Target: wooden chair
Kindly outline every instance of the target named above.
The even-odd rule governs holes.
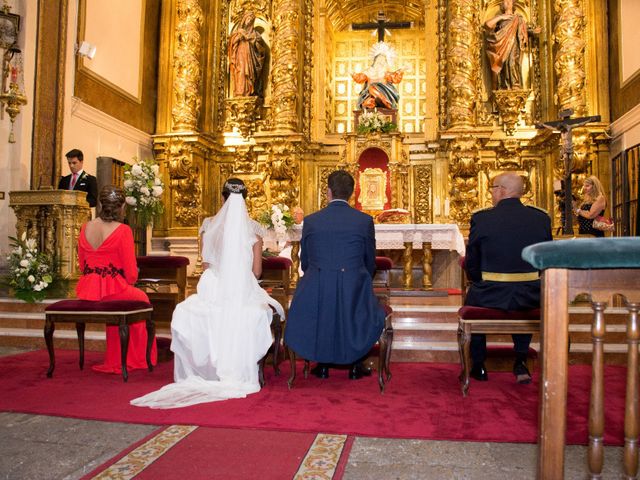
[[[176,285],[178,290],[176,303],[182,302],[186,297],[187,273],[187,267],[190,263],[189,258],[182,256],[139,256],[135,258],[139,269],[138,284],[147,285]]]
[[[390,366],[393,338],[393,334],[392,317],[393,311],[391,307],[387,305],[382,305],[385,311],[385,321],[383,330],[377,343],[373,346],[368,355],[369,356],[378,356],[378,381],[381,393],[384,393],[386,382],[390,381],[391,377]],[[287,347],[286,350],[289,357],[291,370],[290,376],[288,380],[288,387],[292,390],[296,377],[296,355],[294,351]],[[309,369],[309,360],[305,359],[304,362],[303,375],[305,379],[308,377]]]
[[[525,248],[521,256],[537,269],[542,270],[542,336],[537,479],[564,479],[564,449],[566,429],[569,305],[577,296],[590,298],[593,312],[592,332],[593,344],[591,397],[589,413],[588,452],[588,466],[590,478],[601,478],[604,459],[604,357],[605,309],[614,302],[622,304],[628,310],[627,337],[628,342],[623,465],[625,478],[636,478],[638,471],[639,400],[638,347],[640,343],[640,327],[638,317],[640,306],[640,237],[621,237],[617,238],[583,238],[540,243]]]
[[[261,286],[269,291],[271,296],[280,302],[287,313],[288,309],[288,300],[289,302],[292,261],[288,258],[275,256],[262,257],[262,275],[260,281]]]
[[[470,350],[471,334],[532,334],[540,331],[540,309],[517,311],[505,311],[496,309],[470,306],[463,306],[458,310],[459,324],[457,332],[461,366],[461,372],[459,378],[463,396],[467,396],[470,384],[469,377],[471,367]]]
[[[381,256],[376,256],[375,260],[376,262],[376,274],[373,280],[373,286],[377,291],[382,290],[385,303],[388,303],[390,296],[390,272],[393,267],[393,261],[389,257]]]
[[[49,305],[45,310],[45,319],[44,336],[48,351],[50,362],[47,377],[51,378],[55,367],[55,358],[53,342],[53,336],[56,322],[70,322],[76,324],[79,346],[79,366],[82,371],[84,364],[84,335],[86,323],[103,323],[107,325],[118,325],[120,334],[121,346],[122,377],[124,381],[128,381],[128,374],[126,364],[129,339],[129,324],[145,320],[148,339],[146,350],[146,359],[149,371],[154,370],[151,361],[151,352],[155,331],[155,327],[153,319],[153,307],[146,302],[121,300],[113,301],[63,300]]]
[[[277,314],[274,309],[272,317],[271,327],[274,339],[273,344],[273,350],[272,354],[274,370],[276,376],[280,376],[279,361],[280,346],[282,342],[283,325],[282,319],[278,313]],[[265,386],[264,369],[268,352],[259,362],[259,381],[261,388]]]

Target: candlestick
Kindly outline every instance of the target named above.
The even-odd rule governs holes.
[[[444,204],[444,215],[445,217],[449,217],[450,209],[450,202],[448,198],[446,198]]]
[[[440,216],[441,212],[441,202],[439,197],[435,197],[434,202],[433,213],[434,217],[436,216]]]

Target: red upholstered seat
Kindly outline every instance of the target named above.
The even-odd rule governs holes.
[[[540,320],[540,309],[525,310],[519,311],[507,311],[496,309],[473,306],[463,306],[458,311],[459,318],[467,320]]]
[[[152,305],[146,302],[140,301],[119,300],[105,301],[94,301],[74,299],[59,301],[50,305],[45,308],[45,312],[128,312],[152,309]]]
[[[388,257],[380,256],[376,256],[375,261],[377,270],[389,270],[393,268],[393,264],[392,260]]]
[[[289,258],[276,256],[272,256],[268,257],[262,257],[262,270],[285,270],[292,267],[292,262]]]
[[[177,268],[191,264],[189,258],[182,256],[139,256],[135,258],[139,267],[160,268]]]
[[[129,339],[129,324],[144,321],[146,325],[147,337],[146,358],[148,370],[152,372],[151,353],[152,347],[155,337],[155,327],[153,319],[153,308],[151,304],[144,301],[123,300],[101,301],[94,301],[75,299],[57,301],[45,308],[45,321],[44,336],[47,347],[50,362],[47,377],[51,378],[55,367],[55,357],[53,341],[53,334],[55,330],[55,324],[64,322],[75,323],[78,337],[79,351],[79,367],[83,370],[84,360],[84,336],[86,323],[104,323],[108,325],[116,325],[119,329],[122,372],[124,382],[128,380],[127,358]]]

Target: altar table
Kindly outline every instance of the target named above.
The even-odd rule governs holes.
[[[456,224],[375,224],[376,249],[403,249],[403,287],[411,290],[412,270],[412,255],[413,249],[422,249],[422,265],[423,271],[422,288],[426,290],[432,289],[432,250],[454,250],[462,257],[465,253],[465,245],[463,236]],[[286,232],[285,240],[292,243],[291,258],[293,263],[291,283],[293,288],[297,284],[298,278],[300,243],[302,232],[302,225],[295,225]],[[274,243],[276,239],[274,231],[270,229],[265,239],[265,244]]]

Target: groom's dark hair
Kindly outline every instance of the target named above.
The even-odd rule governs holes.
[[[338,170],[331,173],[328,178],[328,187],[331,191],[334,199],[348,200],[353,193],[355,184],[353,177],[345,170]]]

